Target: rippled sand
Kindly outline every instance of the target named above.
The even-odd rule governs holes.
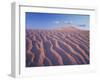
[[[51,30],[39,30],[27,29],[26,32],[26,67],[44,66],[48,66],[63,65],[76,65],[85,64],[89,64],[89,31],[87,30],[82,30],[74,28],[65,28],[67,29]]]

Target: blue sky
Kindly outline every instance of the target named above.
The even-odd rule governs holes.
[[[46,13],[38,13],[30,12],[26,12],[26,16],[25,14],[26,18],[26,28],[28,29],[32,28],[33,29],[55,29],[63,27],[65,27],[70,24],[79,25],[79,26],[84,28],[89,29],[89,22],[90,18],[89,15],[85,15],[73,14],[60,14]]]

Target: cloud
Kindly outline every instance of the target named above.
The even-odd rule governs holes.
[[[53,21],[53,23],[58,24],[61,22],[59,21]]]
[[[72,24],[74,22],[70,21],[65,21],[62,23],[68,24]]]

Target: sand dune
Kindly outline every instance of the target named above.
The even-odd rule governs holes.
[[[54,30],[39,30],[27,29],[26,32],[26,67],[44,66],[48,66],[63,65],[76,65],[85,64],[89,64],[89,31],[87,30],[83,30],[71,27],[62,29]]]

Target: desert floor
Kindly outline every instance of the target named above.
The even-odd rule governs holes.
[[[60,29],[56,30],[39,30],[27,29],[26,32],[26,67],[45,66],[49,66],[66,65],[74,65],[89,64],[89,31],[87,30],[82,30],[74,28],[71,27],[71,28]]]

